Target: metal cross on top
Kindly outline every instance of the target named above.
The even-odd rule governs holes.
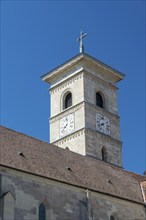
[[[80,37],[76,40],[80,42],[80,48],[79,49],[80,53],[84,52],[83,39],[86,35],[87,37],[87,33],[83,33],[83,31],[80,32]]]

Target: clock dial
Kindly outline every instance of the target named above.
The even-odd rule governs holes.
[[[74,130],[74,116],[75,115],[71,114],[65,117],[60,120],[60,136],[64,136],[70,133]]]
[[[96,130],[101,132],[107,135],[110,135],[110,122],[109,118],[98,113],[96,115]]]

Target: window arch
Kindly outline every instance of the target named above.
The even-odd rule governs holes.
[[[98,92],[96,92],[96,105],[102,108],[104,107],[103,104],[104,106],[102,95]]]
[[[46,220],[46,211],[45,207],[43,203],[42,202],[39,206],[39,220]]]
[[[15,203],[15,198],[13,194],[9,191],[7,192],[2,195],[1,195],[0,199],[1,201],[1,198],[4,203],[5,204],[3,208],[3,213],[5,217],[5,219],[14,219],[14,215]],[[1,218],[1,207],[0,209],[0,220]],[[6,208],[9,207],[9,209]]]
[[[66,109],[70,107],[71,105],[72,107],[72,93],[71,92],[67,92],[64,96],[63,101],[63,109]]]
[[[107,162],[107,158],[108,160],[107,155],[107,151],[104,146],[101,151],[102,156],[102,160],[106,162]]]

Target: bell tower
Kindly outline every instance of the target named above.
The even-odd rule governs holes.
[[[98,60],[83,52],[82,52],[55,69],[42,76],[42,80],[50,84],[50,106],[51,110],[50,121],[50,142],[55,145],[62,148],[66,148],[79,154],[91,156],[104,161],[118,166],[122,166],[122,144],[120,140],[120,132],[118,111],[117,102],[117,88],[116,83],[124,78],[124,74],[123,74]]]

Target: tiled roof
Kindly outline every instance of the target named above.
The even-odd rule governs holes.
[[[81,187],[95,191],[126,199],[140,203],[144,203],[140,183],[146,181],[146,177],[130,172],[124,170],[115,166],[110,165],[106,163],[95,159],[88,156],[83,156],[65,149],[65,150],[47,143],[28,136],[3,127],[0,127],[1,140],[0,145],[0,161],[1,165],[38,175],[51,179],[73,185]]]

